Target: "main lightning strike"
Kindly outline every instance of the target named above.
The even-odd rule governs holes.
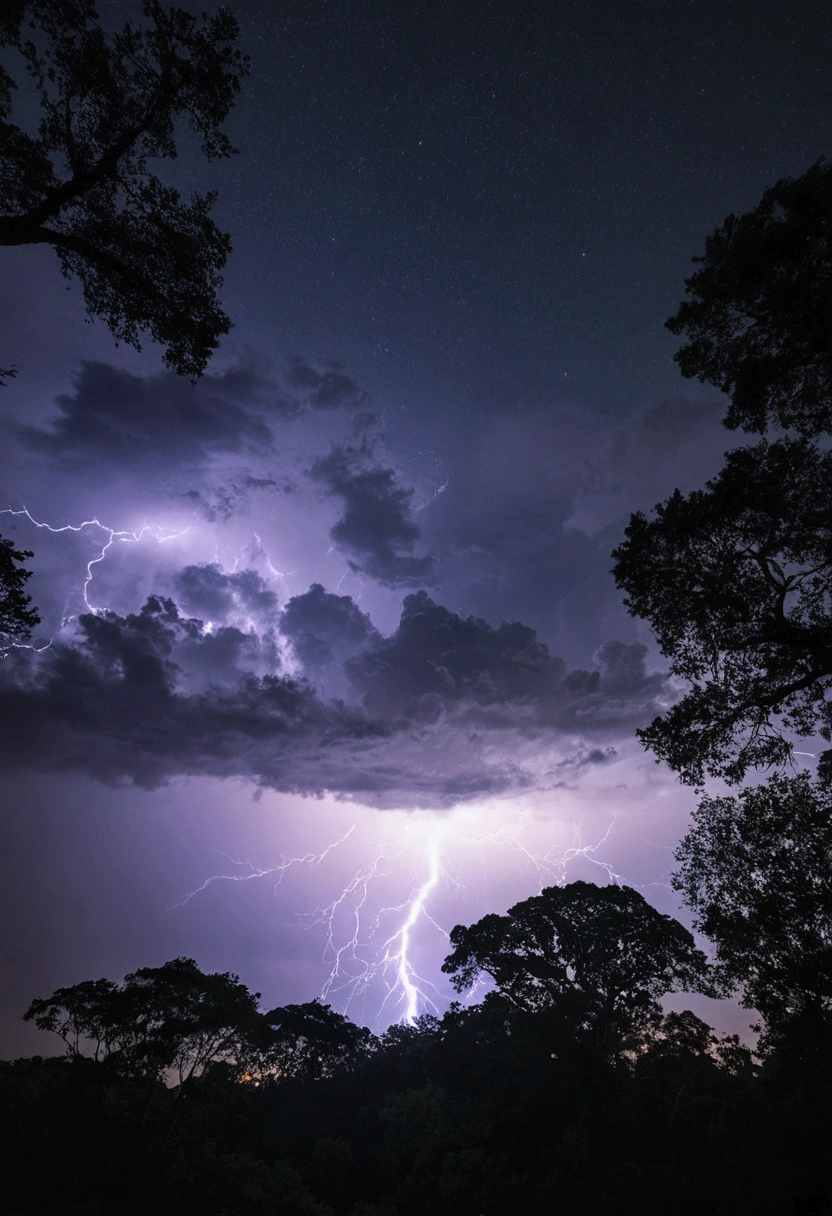
[[[423,920],[447,941],[449,935],[427,911],[427,901],[443,877],[453,880],[441,860],[440,841],[447,829],[442,823],[440,832],[429,831],[429,840],[425,854],[427,874],[417,878],[406,898],[395,904],[383,906],[370,918],[368,930],[362,938],[362,914],[373,881],[390,875],[389,865],[398,861],[403,850],[389,852],[384,844],[378,848],[375,857],[355,875],[339,897],[325,908],[320,908],[307,920],[308,926],[325,924],[327,931],[324,959],[332,963],[330,973],[320,994],[325,1001],[333,993],[346,993],[345,1012],[354,1001],[365,995],[373,982],[379,980],[384,991],[380,1015],[392,1006],[398,1014],[396,1020],[412,1025],[426,1008],[438,1013],[442,995],[434,984],[419,974],[412,960],[413,934],[417,925]],[[354,900],[351,913],[352,931],[342,945],[336,945],[335,928],[338,915],[349,903],[352,896]],[[381,924],[392,919],[396,924],[377,947],[373,944],[382,934]],[[373,951],[376,957],[364,957]]]
[[[405,839],[395,840],[392,824],[375,845],[368,860],[357,869],[330,902],[307,913],[295,913],[295,923],[307,930],[324,929],[322,960],[329,970],[319,994],[323,1002],[336,1001],[344,1013],[367,1000],[373,989],[379,989],[378,1019],[394,1013],[393,1021],[413,1025],[423,1012],[439,1013],[450,997],[418,971],[414,955],[427,944],[416,936],[423,925],[442,940],[444,950],[450,934],[431,912],[430,905],[443,883],[452,887],[457,895],[469,896],[447,856],[454,845],[469,848],[515,852],[534,873],[538,892],[548,885],[564,885],[570,864],[582,861],[598,866],[611,884],[624,885],[626,880],[600,853],[610,844],[623,811],[615,814],[605,832],[593,843],[584,843],[579,823],[572,821],[572,842],[540,851],[525,841],[533,822],[523,811],[515,822],[478,835],[459,824],[473,813],[462,809],[456,816],[408,815],[404,825]],[[181,908],[216,883],[273,879],[275,895],[289,869],[304,866],[316,869],[348,840],[355,830],[356,825],[319,852],[309,852],[265,866],[230,858],[233,870],[212,875],[175,905]],[[412,857],[416,843],[415,872],[405,882],[406,896],[394,901],[374,900],[374,889],[396,880],[406,857]],[[466,994],[466,1004],[477,998],[474,992]]]

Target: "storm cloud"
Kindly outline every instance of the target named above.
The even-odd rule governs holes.
[[[421,532],[413,517],[412,502],[414,491],[400,484],[395,470],[378,462],[370,446],[365,443],[358,447],[335,445],[327,456],[316,460],[310,471],[311,478],[322,486],[327,493],[341,500],[344,512],[329,534],[333,542],[347,557],[349,566],[355,573],[364,574],[389,587],[412,586],[431,582],[436,560],[431,555],[418,555],[415,551],[421,542]]]
[[[45,771],[84,773],[104,782],[152,788],[184,775],[239,778],[276,790],[316,795],[324,792],[380,807],[450,807],[475,797],[564,784],[585,766],[606,762],[615,752],[597,741],[628,734],[668,695],[664,676],[644,672],[644,647],[611,643],[598,652],[595,670],[568,672],[525,625],[459,617],[421,591],[405,598],[399,628],[383,639],[349,597],[330,595],[319,585],[290,601],[279,620],[282,635],[227,625],[211,628],[166,597],[152,596],[138,614],[103,613],[81,616],[74,638],[57,642],[40,654],[20,648],[0,671],[0,709],[9,725],[0,740],[0,761],[8,770],[34,765]],[[192,602],[232,617],[242,604],[268,615],[273,604],[261,582],[207,567],[183,569],[177,584]],[[281,637],[310,668],[343,668],[348,697],[327,696],[300,672],[287,673],[281,657]]]
[[[57,416],[45,427],[20,426],[16,434],[26,447],[53,462],[74,465],[100,461],[106,468],[157,471],[161,463],[166,468],[203,466],[214,453],[239,455],[257,453],[273,448],[273,432],[258,412],[266,407],[270,382],[253,368],[240,366],[221,376],[206,375],[195,386],[171,373],[143,377],[104,363],[83,361],[74,376],[73,391],[56,397]]]
[[[374,646],[381,638],[368,615],[360,610],[350,596],[328,593],[321,584],[315,583],[303,594],[290,599],[282,612],[280,622],[281,633],[292,643],[295,652],[305,667],[313,670],[330,667]]]
[[[300,356],[293,356],[289,361],[285,375],[286,381],[292,390],[294,402],[307,404],[311,409],[328,411],[340,409],[346,409],[366,415],[367,392],[361,389],[353,378],[344,372],[343,364],[333,361],[320,365]]]

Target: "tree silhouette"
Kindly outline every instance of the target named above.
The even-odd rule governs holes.
[[[442,966],[458,993],[470,988],[483,972],[491,977],[504,997],[526,1012],[539,1012],[563,1005],[579,1030],[588,1030],[598,1041],[618,1044],[660,1018],[658,998],[670,991],[702,991],[707,984],[706,958],[695,946],[692,936],[681,924],[655,910],[635,889],[611,885],[603,888],[582,881],[562,887],[551,887],[509,909],[505,917],[491,913],[470,927],[456,926],[449,937],[454,950]]]
[[[728,453],[724,470],[703,489],[684,497],[678,490],[647,519],[641,512],[631,518],[624,543],[614,551],[616,579],[631,613],[649,620],[674,674],[693,685],[682,700],[638,734],[644,743],[691,784],[701,784],[706,771],[734,782],[742,779],[748,768],[784,762],[792,750],[784,731],[832,738],[832,702],[826,697],[832,683],[832,616],[829,593],[832,574],[832,455],[804,439],[781,439]]]
[[[274,1069],[279,1078],[317,1079],[350,1070],[369,1056],[377,1046],[377,1039],[367,1028],[360,1027],[318,999],[307,1003],[274,1008],[262,1017],[268,1029],[264,1036],[267,1067]]]
[[[767,783],[742,790],[738,796],[704,797],[694,814],[693,825],[675,853],[680,866],[671,880],[695,915],[695,926],[715,944],[718,969],[724,978],[741,991],[744,1005],[759,1010],[773,1034],[796,1025],[828,1040],[832,1016],[832,788],[814,782],[804,773],[790,777],[775,773]]]
[[[101,317],[117,339],[141,349],[138,335],[146,330],[165,348],[164,363],[182,375],[198,377],[230,324],[216,297],[231,241],[210,218],[215,192],[182,199],[178,191],[150,170],[150,163],[177,156],[177,125],[184,123],[199,140],[202,153],[210,160],[230,156],[235,150],[222,128],[248,69],[248,60],[234,45],[240,30],[229,10],[198,17],[152,0],[142,2],[146,25],[129,23],[113,35],[102,29],[92,0],[16,0],[0,19],[0,46],[13,47],[33,81],[41,104],[37,136],[10,121],[15,80],[0,68],[0,245],[49,244],[56,250],[64,276],[80,280],[89,317]]]
[[[11,540],[0,537],[0,655],[8,651],[15,642],[24,641],[31,636],[31,629],[41,622],[37,611],[31,607],[31,597],[24,592],[25,585],[32,573],[18,564],[34,556],[31,551],[17,550]]]
[[[650,621],[673,672],[692,686],[680,702],[638,735],[688,783],[702,784],[706,771],[735,783],[750,769],[787,761],[793,735],[832,738],[830,615],[832,540],[829,452],[817,440],[832,427],[832,167],[821,160],[798,179],[783,179],[765,193],[758,206],[740,217],[731,215],[708,239],[699,270],[686,281],[688,296],[666,327],[688,339],[675,356],[684,375],[712,384],[731,396],[725,426],[763,433],[769,425],[799,432],[727,454],[724,470],[704,489],[685,496],[678,491],[648,519],[642,512],[632,515],[624,543],[614,551],[614,575],[631,613]]]
[[[713,385],[732,397],[725,425],[761,433],[773,422],[811,436],[832,430],[832,165],[820,160],[798,179],[783,178],[765,192],[756,208],[738,217],[732,214],[707,238],[704,256],[692,259],[702,267],[685,281],[688,297],[666,324],[670,332],[688,339],[674,356],[683,375]]]
[[[231,973],[203,974],[192,959],[177,958],[159,967],[141,969],[126,976],[122,986],[103,979],[57,990],[50,998],[33,1000],[23,1017],[42,1029],[57,1033],[64,1041],[71,1056],[91,1054],[124,1075],[157,1080],[172,1071],[181,1083],[201,1075],[211,1065],[228,1062],[240,1074],[257,1069],[261,1028],[257,1004],[259,994],[253,994]]]

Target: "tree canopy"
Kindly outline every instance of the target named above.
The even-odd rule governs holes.
[[[58,990],[49,998],[33,1000],[24,1016],[40,1028],[60,1035],[72,1056],[91,1054],[94,1059],[108,1062],[116,1070],[131,1076],[159,1078],[172,1071],[181,1083],[201,1074],[211,1065],[228,1062],[240,1073],[255,1070],[259,1055],[257,998],[231,973],[203,974],[192,959],[177,958],[159,967],[141,969],[126,976],[121,986],[102,978]]]
[[[375,1036],[366,1028],[358,1026],[345,1016],[334,1011],[326,1003],[316,1000],[311,1002],[274,1008],[262,1016],[268,1030],[265,1037],[268,1065],[281,1077],[317,1079],[352,1069],[372,1052],[377,1044]]]
[[[456,926],[449,937],[454,949],[442,966],[458,993],[471,988],[482,972],[490,976],[503,996],[527,1012],[563,1006],[578,1029],[584,1028],[601,1041],[615,1041],[659,1018],[658,998],[669,992],[699,990],[708,985],[705,955],[696,948],[691,934],[681,924],[657,911],[633,888],[576,882],[563,887],[551,887],[509,909],[505,917],[491,913],[470,927]]]
[[[812,1034],[828,1034],[832,1016],[832,788],[801,775],[774,774],[767,783],[742,790],[737,796],[705,797],[694,814],[693,825],[675,853],[680,865],[672,882],[695,914],[695,926],[715,944],[718,968],[732,987],[740,987],[744,1004],[759,1011],[773,1033],[803,1019],[813,1021]]]
[[[79,279],[89,316],[103,319],[117,339],[139,348],[143,330],[164,346],[164,363],[180,374],[198,377],[231,323],[216,299],[231,242],[210,217],[215,192],[185,198],[150,166],[177,156],[179,126],[190,128],[207,159],[226,158],[236,151],[222,128],[248,70],[248,60],[235,45],[240,27],[227,9],[199,17],[153,0],[143,0],[144,25],[129,22],[113,34],[101,27],[93,0],[16,0],[0,19],[0,45],[9,48],[33,81],[41,108],[36,135],[11,121],[16,83],[9,71],[0,67],[0,245],[49,244],[56,250],[64,277]]]
[[[785,761],[792,748],[783,731],[832,738],[832,702],[826,696],[832,684],[832,611],[829,594],[832,569],[832,455],[805,439],[784,439],[730,452],[720,475],[686,497],[677,491],[648,518],[640,512],[631,518],[624,544],[614,551],[616,580],[632,613],[649,620],[673,672],[692,686],[680,701],[638,734],[644,743],[691,784],[701,784],[706,770],[730,781],[741,780],[747,769]]]
[[[731,214],[706,240],[704,255],[692,259],[701,267],[685,281],[688,297],[665,325],[672,333],[688,339],[674,356],[683,375],[715,386],[732,398],[725,420],[726,426],[761,433],[772,423],[812,436],[832,429],[832,165],[820,160],[798,179],[783,178],[765,192],[758,206],[741,216]]]

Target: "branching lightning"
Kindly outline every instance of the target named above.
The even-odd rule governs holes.
[[[401,856],[402,850],[391,851],[384,841],[369,862],[363,866],[332,903],[303,918],[307,926],[324,925],[326,929],[325,960],[332,965],[321,994],[325,1000],[334,994],[346,993],[345,1008],[364,995],[375,980],[380,980],[384,993],[380,1014],[395,1012],[395,1020],[412,1024],[426,1008],[438,1012],[442,996],[434,984],[419,974],[413,961],[413,934],[418,924],[423,920],[447,941],[448,934],[429,913],[426,903],[442,878],[451,876],[441,860],[440,842],[445,826],[434,821],[429,832],[423,863],[410,881],[408,893],[403,900],[380,908],[370,916],[368,929],[362,931],[362,915],[374,880],[389,875]],[[352,927],[339,946],[336,939],[337,917],[346,910]],[[383,928],[392,921],[392,929]]]
[[[372,845],[368,859],[349,877],[332,900],[305,913],[294,913],[294,923],[307,930],[323,930],[322,960],[329,969],[319,997],[349,1013],[351,1007],[376,999],[375,1018],[388,1025],[392,1020],[412,1025],[423,1012],[440,1013],[451,995],[421,973],[415,957],[426,952],[437,955],[428,938],[439,939],[444,958],[450,933],[432,907],[444,891],[472,903],[471,892],[461,883],[458,870],[450,861],[450,853],[463,848],[468,864],[478,856],[485,871],[486,853],[496,849],[503,860],[509,851],[519,855],[525,870],[532,870],[537,891],[548,885],[563,885],[569,866],[582,860],[600,868],[609,882],[621,885],[626,880],[601,853],[612,841],[621,812],[615,815],[601,837],[590,844],[583,842],[580,825],[573,820],[571,843],[540,851],[527,841],[536,826],[530,816],[519,811],[514,822],[483,833],[470,832],[471,809],[445,814],[385,814],[386,826],[383,836]],[[258,867],[252,860],[232,860],[232,870],[213,874],[174,906],[183,907],[214,884],[273,879],[275,894],[288,871],[296,867],[317,868],[350,838],[356,824],[322,850],[282,859],[277,863]],[[390,901],[383,893],[393,883],[406,894]],[[467,1004],[477,999],[476,991],[466,995]],[[520,899],[534,892],[525,890]]]
[[[317,854],[309,852],[298,857],[284,858],[279,862],[265,867],[257,867],[250,859],[238,860],[225,853],[221,853],[237,870],[232,873],[220,873],[209,876],[202,884],[177,901],[174,907],[182,907],[213,885],[222,882],[240,883],[269,877],[274,878],[274,890],[276,894],[286,872],[296,866],[303,865],[317,866],[335,849],[345,842],[352,834],[355,829],[354,823],[341,838],[335,841]]]
[[[88,611],[94,614],[104,610],[92,603],[89,597],[90,587],[94,574],[93,567],[104,561],[107,553],[114,543],[136,543],[148,536],[161,543],[181,537],[188,531],[188,527],[177,531],[162,528],[158,525],[145,523],[138,531],[114,529],[104,524],[96,517],[83,521],[78,525],[69,524],[56,527],[35,519],[24,505],[21,509],[6,508],[0,510],[0,515],[7,514],[18,517],[23,515],[35,528],[44,529],[54,534],[67,533],[80,533],[89,528],[96,528],[105,534],[106,538],[100,549],[99,553],[87,562],[82,591],[84,603]],[[62,624],[66,624],[70,618],[65,618]]]
[[[615,833],[617,820],[623,816],[623,812],[615,812],[603,836],[593,844],[583,844],[580,823],[572,821],[572,844],[558,852],[555,845],[543,853],[532,850],[521,840],[521,829],[529,820],[529,816],[521,812],[518,824],[502,825],[493,832],[480,836],[471,836],[472,840],[479,842],[491,841],[512,848],[526,859],[541,880],[541,889],[547,880],[557,885],[563,885],[566,881],[567,866],[580,857],[603,870],[609,882],[618,885],[625,885],[625,879],[607,862],[597,855],[602,848],[610,843]]]

